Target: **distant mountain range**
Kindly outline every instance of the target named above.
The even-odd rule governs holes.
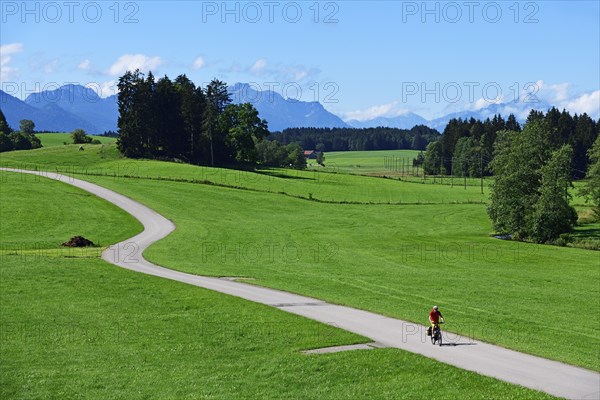
[[[23,101],[0,90],[0,106],[10,126],[14,129],[18,129],[20,120],[27,119],[33,120],[38,131],[50,131],[69,132],[75,129],[80,128],[91,134],[100,134],[108,130],[116,131],[118,114],[117,99],[115,95],[105,98],[101,98],[91,89],[78,85],[66,85],[57,89],[31,94]]]
[[[93,125],[84,119],[65,110],[54,104],[46,104],[39,108],[28,104],[0,90],[0,108],[3,112],[9,125],[14,129],[18,129],[20,120],[25,119],[34,120],[37,130],[58,131],[71,131],[77,128],[82,128],[91,133],[96,129]]]
[[[253,89],[249,84],[237,83],[229,88],[229,92],[234,103],[243,103],[248,102],[252,103],[259,112],[260,117],[267,120],[270,131],[280,131],[287,128],[304,127],[320,127],[325,128],[346,127],[350,126],[339,117],[329,112],[318,102],[308,102],[287,100],[279,94],[273,91],[258,91]]]
[[[116,94],[106,98],[101,98],[94,90],[78,85],[65,85],[55,90],[32,94],[26,98],[25,103],[36,108],[58,107],[87,121],[93,128],[89,133],[102,133],[106,131],[117,131],[118,109],[117,98]]]
[[[347,127],[364,128],[381,126],[408,129],[418,125],[426,125],[442,132],[451,118],[468,118],[485,119],[499,113],[506,118],[512,112],[522,123],[531,108],[546,111],[552,106],[543,102],[534,103],[516,102],[493,104],[477,110],[454,112],[429,121],[416,113],[408,113],[393,117],[380,117],[365,121],[351,120],[344,121],[338,116],[328,111],[318,102],[305,102],[286,99],[276,92],[270,91],[257,91],[247,84],[237,83],[228,89],[234,103],[251,102],[259,112],[260,117],[267,119],[270,131],[280,131],[287,128],[302,127],[340,128]],[[78,85],[66,85],[54,90],[31,94],[23,101],[0,90],[0,108],[4,113],[11,127],[18,129],[20,120],[29,119],[34,121],[37,130],[69,132],[80,127],[90,134],[100,134],[106,131],[117,131],[118,108],[116,95],[105,98],[101,98],[91,89]]]
[[[513,101],[505,103],[491,104],[488,106],[477,110],[454,112],[450,113],[438,118],[427,121],[426,125],[439,131],[442,132],[450,120],[459,118],[466,119],[474,118],[481,120],[490,119],[499,114],[506,118],[511,114],[514,114],[516,118],[520,123],[524,123],[531,109],[540,110],[545,112],[552,108],[550,104],[542,101],[536,102],[526,102],[521,100],[517,102]]]

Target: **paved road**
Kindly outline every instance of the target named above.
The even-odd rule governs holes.
[[[372,339],[380,345],[397,348],[423,355],[454,366],[561,397],[573,399],[600,399],[600,373],[521,353],[448,333],[444,333],[445,347],[432,346],[425,334],[424,326],[352,308],[327,303],[320,300],[238,282],[226,279],[202,277],[172,270],[155,265],[142,258],[143,251],[150,245],[166,236],[175,229],[175,224],[147,207],[129,198],[94,184],[62,175],[43,172],[3,169],[9,171],[40,175],[67,183],[92,193],[116,205],[132,215],[144,225],[144,231],[132,238],[112,246],[101,254],[104,260],[124,268],[209,289],[278,308],[285,311],[341,328]]]

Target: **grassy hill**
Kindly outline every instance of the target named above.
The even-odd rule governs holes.
[[[63,146],[66,144],[72,144],[72,139],[70,133],[40,133],[36,135],[41,141],[43,147]],[[103,144],[110,144],[116,142],[116,138],[107,137],[99,136],[93,136],[93,138],[99,140]]]
[[[515,349],[599,370],[597,325],[580,323],[600,311],[600,304],[589,301],[600,296],[600,254],[592,251],[503,241],[490,237],[491,227],[485,211],[487,196],[479,194],[479,188],[417,183],[337,173],[275,170],[249,172],[197,167],[183,164],[121,159],[113,146],[87,146],[83,152],[68,146],[0,155],[0,164],[69,172],[115,190],[147,204],[175,222],[178,230],[148,250],[148,258],[167,267],[206,275],[251,277],[256,284],[279,288],[422,323],[426,322],[426,313],[431,304],[439,304],[449,319],[447,329]]]
[[[69,145],[45,148],[29,151],[2,153],[0,157],[0,165],[7,167],[16,167],[87,175],[93,180],[97,176],[124,177],[204,183],[240,189],[287,195],[292,197],[318,200],[326,202],[373,203],[389,204],[426,203],[483,203],[487,201],[487,191],[482,196],[479,187],[470,186],[466,189],[447,185],[432,185],[433,179],[425,183],[413,182],[400,185],[394,179],[375,179],[364,176],[313,170],[301,171],[285,169],[271,169],[254,172],[195,166],[186,164],[144,160],[134,160],[121,158],[115,145],[84,145],[84,151],[79,151],[79,145]]]
[[[511,398],[551,398],[543,394],[455,368],[401,350],[383,349],[312,356],[301,355],[300,350],[336,345],[364,342],[364,338],[262,305],[187,285],[120,269],[92,256],[59,251],[57,243],[72,232],[89,234],[101,243],[115,242],[139,231],[141,227],[125,213],[78,189],[43,178],[3,172],[0,194],[0,239],[5,250],[0,256],[0,345],[0,397],[15,399],[48,398],[134,399],[157,398],[312,398],[316,399],[371,398],[375,399],[428,397],[453,398],[459,393],[465,398],[488,399],[491,393]],[[25,207],[40,211],[22,213],[24,194],[28,197]],[[32,245],[42,239],[44,249]],[[180,183],[169,183],[173,185],[200,186]],[[158,187],[162,182],[149,181]]]

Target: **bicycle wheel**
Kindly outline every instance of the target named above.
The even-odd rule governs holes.
[[[438,334],[438,342],[439,346],[442,346],[442,335],[441,330]]]

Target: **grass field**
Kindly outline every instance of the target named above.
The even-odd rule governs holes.
[[[0,218],[2,222],[2,232],[9,232],[2,236],[3,251],[20,250],[57,249],[60,244],[77,235],[82,235],[102,247],[132,236],[142,229],[142,225],[136,220],[116,207],[86,192],[62,183],[35,176],[9,173],[2,173],[0,177],[2,196],[12,196],[4,202],[0,208]],[[27,220],[36,221],[31,224],[22,222]],[[47,201],[45,197],[50,197],[53,201]]]
[[[423,176],[423,168],[412,167],[412,161],[421,152],[412,150],[391,150],[387,151],[364,151],[330,152],[325,154],[326,159],[324,167],[319,166],[315,160],[308,160],[308,169],[314,171],[382,177],[402,180],[408,182],[430,185],[450,186],[457,191],[466,185],[468,191],[472,194],[477,192],[481,186],[482,182],[479,178],[468,178],[441,176]],[[579,193],[578,189],[582,186],[583,182],[579,181],[574,183],[574,188],[571,192],[573,197],[572,202],[580,206],[585,206],[585,200]],[[485,177],[483,181],[484,192],[487,196],[489,192],[488,187],[492,179]],[[443,194],[453,192],[442,189]]]
[[[82,167],[88,166],[87,171],[110,171],[105,175],[79,175],[132,197],[154,208],[177,224],[177,231],[148,250],[147,256],[152,260],[172,268],[208,275],[250,277],[257,284],[284,289],[423,323],[427,309],[434,303],[440,303],[451,321],[447,329],[512,348],[590,368],[600,370],[597,348],[600,343],[596,333],[600,323],[581,323],[600,311],[600,304],[588,301],[599,297],[600,252],[501,241],[490,237],[491,227],[483,204],[468,204],[472,192],[443,185],[426,185],[342,174],[300,173],[254,173],[201,168],[180,164],[118,159],[114,147],[97,147],[82,152],[66,149],[46,149],[2,154],[2,164],[49,167],[55,164],[61,169],[82,172]],[[322,204],[279,194],[280,187],[299,196],[309,190],[330,200],[367,199],[379,204]],[[396,198],[412,199],[415,204],[385,205],[392,195]],[[204,182],[230,184],[231,188],[200,184]],[[463,204],[450,204],[450,196],[455,196]],[[129,179],[122,176],[139,176],[153,179]],[[313,180],[306,178],[311,174],[322,178]]]
[[[65,146],[65,143],[70,146],[72,143],[71,133],[41,133],[36,135],[41,141],[43,147]],[[103,144],[111,144],[116,142],[116,138],[100,136],[91,135],[92,138],[99,140]]]
[[[394,179],[376,179],[369,177],[339,173],[330,173],[311,170],[305,171],[278,169],[253,172],[194,166],[187,164],[121,159],[115,145],[84,145],[84,151],[78,151],[79,146],[68,146],[44,148],[31,151],[4,153],[0,154],[0,166],[47,170],[57,172],[87,175],[89,180],[94,180],[97,175],[116,177],[133,177],[184,181],[210,184],[292,196],[298,198],[313,199],[328,202],[342,202],[394,204],[439,203],[483,203],[487,201],[487,189],[482,196],[479,187],[471,186],[466,189],[447,185],[432,185],[433,180],[423,183],[408,183],[401,185]]]
[[[424,184],[435,184],[451,186],[459,188],[462,186],[475,187],[479,188],[482,183],[481,179],[468,177],[465,179],[460,177],[434,176],[424,175],[422,167],[413,167],[412,163],[421,151],[407,150],[384,150],[382,151],[354,151],[325,153],[325,167],[319,166],[315,160],[309,160],[308,165],[309,169],[318,171],[382,177]],[[490,179],[483,179],[484,190],[487,190]]]
[[[251,193],[184,183],[129,179],[123,180],[100,178],[98,183],[137,199],[155,209],[175,222],[178,230],[146,251],[148,258],[162,265],[203,275],[252,277],[256,284],[274,287],[421,323],[426,322],[426,313],[431,304],[440,304],[451,322],[447,329],[523,351],[599,370],[597,324],[580,324],[591,313],[600,312],[599,304],[588,301],[599,297],[600,252],[535,245],[497,240],[489,237],[489,225],[484,207],[479,205],[431,205],[409,206],[321,204],[262,193]]]
[[[301,355],[300,350],[326,346],[364,342],[361,337],[265,306],[202,289],[117,268],[97,258],[74,257],[58,253],[24,251],[1,255],[0,270],[0,397],[14,399],[48,398],[135,399],[158,398],[304,398],[308,399],[401,398],[451,398],[486,399],[491,397],[544,399],[549,396],[465,371],[399,350],[383,349],[314,356]],[[88,221],[100,243],[120,240],[140,229],[127,215],[78,190],[57,182],[4,172],[0,194],[0,241],[9,243],[17,249],[28,249],[46,230],[24,232],[21,226],[34,226],[40,220],[36,213],[18,213],[19,224],[3,222],[15,218],[24,189],[30,194],[30,205],[43,209],[45,218],[69,232],[80,232],[88,228],[82,216],[94,214],[98,208],[105,207],[104,223]],[[74,195],[78,196],[77,205],[81,212],[73,217],[64,213],[64,205],[71,202]],[[45,227],[51,235],[61,235],[50,226]]]
[[[386,174],[391,175],[401,169],[403,160],[407,171],[406,165],[410,164],[412,172],[412,160],[417,157],[420,151],[408,150],[384,150],[382,151],[361,151],[331,152],[325,153],[325,168],[322,170],[345,173],[368,175],[382,175]],[[319,168],[314,160],[309,160],[308,163],[311,168]]]

